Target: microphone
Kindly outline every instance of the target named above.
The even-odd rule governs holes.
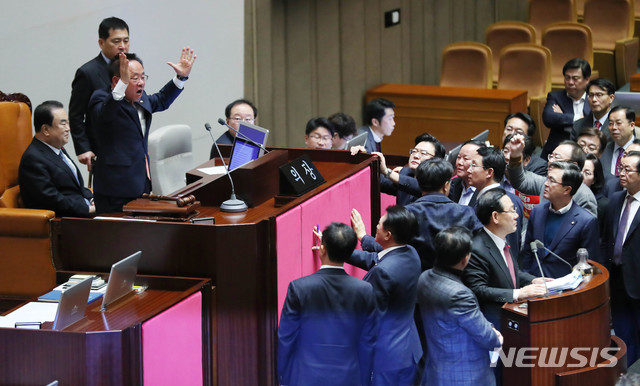
[[[209,133],[211,137],[225,168],[226,174],[230,180],[232,192],[230,198],[222,203],[220,206],[220,210],[223,212],[227,212],[231,213],[242,212],[246,211],[248,208],[244,201],[237,199],[235,193],[235,189],[233,181],[227,166],[221,153],[218,145],[215,140],[211,131],[211,127],[209,123],[205,123],[205,128]]]
[[[263,144],[255,142],[250,138],[244,134],[227,124],[225,120],[219,117],[218,122],[219,124],[225,126],[233,131],[242,138],[246,140],[255,146],[259,147],[262,150],[266,153],[270,152],[265,148]]]
[[[539,258],[537,252],[538,247],[537,240],[532,242],[531,241],[530,246],[533,253],[534,253],[535,259],[539,268],[540,273],[542,278],[543,278],[543,283],[547,294],[549,291],[546,283],[546,279],[543,272]]]
[[[573,271],[573,266],[568,262],[549,249],[545,247],[543,243],[539,240],[534,240],[531,244],[535,243],[537,248],[541,248],[545,250],[550,254],[555,257],[569,266],[570,270],[570,272]]]

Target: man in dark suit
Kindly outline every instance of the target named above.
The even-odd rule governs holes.
[[[506,167],[506,163],[502,151],[494,147],[483,146],[477,149],[476,154],[471,157],[471,162],[468,172],[468,184],[475,187],[477,192],[477,197],[481,196],[492,189],[501,187],[501,182],[503,181]],[[512,201],[518,215],[516,231],[507,236],[507,241],[512,247],[512,251],[517,257],[521,241],[521,236],[524,216],[523,201],[513,193],[505,192]],[[477,202],[477,198],[469,204],[475,209]]]
[[[447,195],[454,202],[464,205],[469,205],[470,202],[475,199],[476,193],[475,187],[468,185],[468,170],[471,162],[471,158],[476,152],[478,148],[484,145],[483,143],[473,140],[469,140],[463,144],[457,156],[455,166],[456,167],[455,172],[456,178],[452,179]]]
[[[605,176],[617,176],[617,168],[624,152],[632,144],[635,137],[634,133],[635,125],[635,113],[631,108],[624,106],[616,106],[610,110],[608,121],[611,140],[607,144],[600,158]]]
[[[88,106],[90,98],[94,91],[101,89],[109,89],[111,81],[107,65],[121,52],[127,53],[129,49],[129,28],[125,21],[115,17],[103,19],[99,26],[99,44],[101,51],[96,57],[83,65],[77,70],[73,81],[69,108],[70,126],[75,150],[79,162],[86,165],[91,172],[91,163],[98,152],[97,135],[93,127]]]
[[[190,47],[184,47],[178,63],[167,63],[176,71],[176,76],[170,81],[156,94],[148,95],[144,90],[146,78],[141,60],[134,54],[119,53],[119,58],[110,64],[110,71],[112,75],[112,91],[100,90],[95,92],[90,101],[91,116],[94,123],[100,144],[97,162],[95,166],[95,199],[98,213],[122,211],[123,205],[151,190],[151,185],[148,160],[148,137],[153,112],[166,110],[180,94],[189,75],[196,57]]]
[[[593,127],[598,129],[605,133],[608,142],[610,141],[609,124],[608,116],[613,101],[615,97],[615,86],[609,80],[602,78],[590,80],[587,86],[587,98],[591,112],[583,118],[574,122],[570,137],[571,141],[576,141],[581,130],[586,127]]]
[[[396,105],[392,102],[383,98],[377,98],[369,102],[365,107],[364,113],[365,121],[365,126],[358,129],[358,135],[367,131],[368,135],[365,146],[366,152],[371,153],[375,151],[382,152],[381,145],[384,136],[390,136],[394,130],[395,124],[394,118],[395,114],[393,109]]]
[[[238,99],[226,106],[225,111],[226,123],[234,129],[239,131],[239,124],[243,121],[252,124],[254,124],[258,114],[258,109],[253,104],[253,103],[245,99]],[[235,130],[227,129],[224,133],[217,138],[216,143],[219,144],[233,144],[236,134]],[[210,152],[210,160],[218,156],[215,145],[212,145]]]
[[[609,198],[609,208],[603,225],[602,238],[602,248],[610,273],[610,290],[612,321],[615,334],[623,340],[627,347],[627,364],[632,365],[640,356],[640,282],[638,278],[640,274],[640,262],[637,257],[640,249],[640,214],[637,210],[640,206],[640,152],[633,151],[622,158],[620,166],[620,183],[625,190],[613,193]]]
[[[574,163],[564,162],[552,162],[550,167],[544,190],[544,198],[549,201],[544,204],[534,207],[531,213],[525,239],[525,243],[520,258],[523,270],[537,276],[541,275],[530,245],[531,241],[541,240],[545,246],[570,264],[565,263],[543,249],[539,249],[537,253],[541,262],[541,266],[545,277],[558,278],[570,273],[578,261],[576,254],[579,248],[586,248],[591,259],[598,259],[600,254],[599,245],[599,231],[597,218],[572,201],[573,192],[577,191],[583,180],[580,169]]]
[[[371,381],[373,354],[376,338],[376,300],[372,286],[366,282],[350,276],[343,269],[343,262],[350,257],[357,243],[356,235],[350,227],[341,223],[332,223],[322,232],[320,245],[312,247],[317,251],[322,265],[316,273],[293,281],[289,285],[279,324],[278,335],[278,377],[280,385],[369,385]]]
[[[19,167],[19,176],[20,194],[26,208],[43,209],[55,211],[57,216],[66,216],[87,217],[94,213],[93,196],[90,190],[84,187],[82,176],[76,166],[62,147],[68,143],[69,137],[69,122],[68,117],[61,103],[57,101],[46,101],[35,108],[34,116],[35,135],[31,143],[23,153]]]
[[[542,116],[544,124],[550,129],[549,134],[541,153],[541,158],[545,158],[557,147],[559,143],[570,138],[570,133],[573,127],[574,122],[588,115],[591,111],[588,103],[586,99],[586,87],[590,79],[591,72],[591,68],[588,62],[581,58],[575,58],[568,61],[563,67],[564,83],[565,87],[564,90],[552,91],[547,94],[547,101]]]
[[[464,282],[476,295],[480,303],[480,308],[485,316],[498,330],[501,326],[500,322],[501,308],[504,303],[539,295],[543,295],[546,291],[542,279],[536,279],[533,275],[520,271],[516,255],[510,252],[512,248],[506,241],[506,236],[516,230],[517,224],[517,215],[513,203],[503,189],[497,188],[491,190],[479,198],[475,213],[484,227],[473,237],[472,256],[464,272]]]
[[[380,188],[381,192],[392,195],[397,196],[396,205],[406,205],[413,202],[421,196],[422,192],[415,176],[415,169],[424,161],[433,158],[444,158],[446,153],[444,146],[434,137],[427,133],[423,133],[415,138],[415,147],[409,150],[409,161],[408,165],[401,168],[392,169],[387,167],[383,153],[373,152],[380,158],[380,171],[382,175],[380,179]]]
[[[388,385],[399,386],[416,384],[418,362],[422,354],[419,337],[413,317],[417,298],[417,283],[420,273],[420,260],[414,248],[406,244],[417,234],[418,226],[414,215],[403,206],[390,206],[377,225],[375,241],[383,247],[381,252],[367,252],[356,249],[347,262],[369,271],[363,279],[373,286],[380,315],[378,336],[374,352],[373,385]]]
[[[424,379],[427,385],[494,385],[495,381],[487,352],[502,346],[502,336],[487,320],[480,311],[477,298],[471,290],[462,283],[462,276],[471,254],[471,233],[464,228],[453,227],[440,232],[435,239],[436,258],[434,268],[425,272],[420,276],[418,284],[418,299],[428,348]]]

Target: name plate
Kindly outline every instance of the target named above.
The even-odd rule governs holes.
[[[325,181],[311,160],[306,154],[280,167],[279,194],[283,196],[299,196],[319,186]]]

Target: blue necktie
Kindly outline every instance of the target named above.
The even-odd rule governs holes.
[[[75,178],[79,185],[79,181],[77,176],[77,172],[75,166],[64,154],[62,150],[62,148],[59,153],[59,155],[65,164],[69,167],[73,174]]]

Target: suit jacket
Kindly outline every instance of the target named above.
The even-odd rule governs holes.
[[[633,219],[629,219],[631,224],[622,248],[622,273],[624,288],[627,294],[634,299],[640,299],[640,270],[640,262],[637,256],[640,249],[640,211],[638,211]],[[613,255],[613,250],[618,228],[623,206],[627,193],[626,189],[613,193],[609,198],[609,209],[605,218],[604,225],[602,232],[602,248],[603,254],[607,268],[611,267]],[[619,287],[619,283],[612,283],[611,287]]]
[[[72,135],[75,152],[79,155],[88,151],[92,151],[97,154],[98,144],[97,137],[90,117],[89,102],[94,91],[101,89],[110,89],[111,81],[108,71],[108,65],[100,52],[96,57],[83,65],[77,70],[73,81],[69,106],[69,116],[70,130]]]
[[[612,194],[619,191],[622,191],[623,189],[620,183],[619,177],[611,175],[610,178],[606,178],[605,180],[605,184],[602,190],[603,195],[607,197],[611,197]]]
[[[424,330],[428,347],[425,372],[428,385],[444,386],[455,385],[492,385],[496,383],[487,352],[501,346],[498,337],[487,320],[480,311],[477,298],[470,289],[463,284],[461,278],[451,270],[436,267],[421,274],[418,284],[418,297]]]
[[[509,181],[515,189],[524,194],[529,195],[536,195],[540,196],[540,205],[548,201],[543,197],[544,185],[546,177],[535,174],[524,170],[520,162],[516,165],[509,163],[507,170],[507,174]],[[594,194],[586,185],[582,184],[573,196],[573,201],[587,210],[595,216],[597,216],[597,202]]]
[[[583,118],[574,122],[573,128],[571,132],[570,139],[576,141],[579,134],[583,128],[594,127],[593,122],[594,124],[594,118],[592,113],[591,113]],[[610,133],[608,127],[609,121],[607,113],[607,117],[604,122],[600,129],[605,135],[608,142],[612,141],[611,140]]]
[[[518,257],[520,249],[522,245],[522,236],[525,216],[524,215],[524,205],[521,199],[516,195],[507,191],[506,193],[513,203],[516,211],[518,215],[517,223],[517,227],[516,231],[506,236],[506,240],[511,247],[511,253]],[[477,205],[476,195],[475,194],[471,204],[470,205],[474,210],[475,212]]]
[[[45,144],[34,137],[31,143],[23,153],[19,167],[18,176],[20,188],[20,194],[26,208],[54,210],[57,216],[72,216],[89,217],[89,208],[85,199],[90,200],[94,197],[89,189],[85,188],[81,173],[74,164],[78,178],[77,181],[71,170],[58,154],[57,155]],[[69,156],[63,148],[64,154]]]
[[[600,157],[600,161],[603,168],[603,172],[605,173],[605,177],[615,176],[615,172],[611,173],[611,164],[614,158],[617,159],[618,155],[617,150],[614,155],[614,150],[615,144],[613,141],[609,141],[606,146],[601,156]]]
[[[537,251],[541,266],[545,277],[558,278],[570,273],[572,269],[578,262],[576,255],[578,248],[586,248],[591,259],[598,261],[600,254],[599,228],[597,219],[577,204],[573,203],[569,211],[563,215],[561,224],[550,243],[545,242],[545,233],[546,223],[549,212],[550,202],[533,207],[530,217],[523,249],[520,258],[523,270],[537,276],[541,276],[535,257],[530,247],[532,241],[539,240],[543,242],[545,246],[571,264],[571,268],[542,248]]]
[[[228,129],[221,135],[216,139],[216,143],[219,145],[223,144],[232,145],[234,142],[235,137],[229,133]],[[210,159],[215,159],[213,158],[218,157],[218,153],[216,149],[215,145],[212,145],[210,152]]]
[[[567,95],[566,89],[548,92],[547,101],[543,111],[543,122],[550,130],[549,135],[543,147],[542,155],[546,155],[552,153],[559,143],[570,138],[570,132],[573,128],[574,122],[573,99]],[[583,117],[588,116],[591,112],[588,100],[585,100],[583,110]],[[562,110],[561,114],[553,111],[553,105],[558,104]]]
[[[118,101],[114,100],[110,90],[99,90],[94,93],[90,102],[91,113],[100,144],[98,159],[94,168],[94,192],[106,196],[127,198],[138,197],[145,192],[145,185],[147,180],[146,163],[145,158],[148,159],[148,137],[153,113],[166,110],[182,91],[176,87],[173,81],[169,81],[157,94],[149,95],[143,92],[142,99],[135,104],[143,108],[146,124],[146,128],[143,134],[137,109],[129,102],[124,99]]]
[[[374,358],[374,365],[375,371],[384,372],[402,369],[417,364],[422,355],[422,350],[414,319],[414,311],[417,300],[417,284],[420,273],[420,260],[414,248],[406,245],[390,251],[378,261],[378,253],[355,250],[347,262],[369,271],[363,279],[372,285],[376,296],[379,315],[379,332],[376,344]]]
[[[525,171],[529,171],[535,174],[540,175],[546,177],[548,170],[548,164],[547,160],[543,159],[535,154],[530,157],[531,158],[528,164],[524,168]]]
[[[486,318],[493,324],[496,329],[500,330],[501,308],[504,303],[513,301],[513,290],[530,284],[535,277],[528,273],[520,271],[516,254],[511,255],[516,274],[517,286],[514,287],[508,268],[497,246],[483,228],[473,237],[472,250],[472,255],[463,275],[464,282],[475,294],[479,300],[481,309]]]
[[[397,185],[386,177],[381,175],[380,180],[380,188],[381,192],[396,196],[397,197],[396,202],[397,205],[406,205],[415,201],[423,194],[417,180],[415,177],[414,172],[410,167],[406,166],[401,169],[399,176],[399,182]]]
[[[376,148],[376,143],[373,134],[371,130],[368,126],[363,126],[358,129],[358,133],[356,134],[360,134],[366,132],[368,133],[367,140],[365,146],[365,148],[368,153],[371,153],[378,150]]]
[[[324,268],[311,275],[290,282],[281,317],[278,332],[278,366],[279,384],[284,385],[370,385],[376,334],[376,301],[372,286],[368,283],[350,276],[343,269]]]
[[[458,203],[463,192],[467,188],[463,181],[463,178],[455,177],[451,179],[449,194],[448,196],[454,203]],[[475,191],[471,199],[470,203],[475,201],[477,197],[477,191]]]

